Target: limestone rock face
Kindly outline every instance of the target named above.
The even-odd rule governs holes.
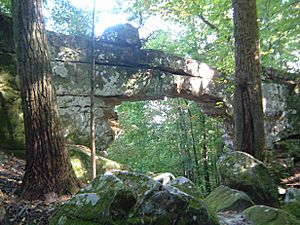
[[[175,187],[168,185],[165,186],[149,177],[144,175],[127,172],[115,172],[107,173],[97,178],[91,183],[83,189],[64,205],[51,221],[50,224],[85,224],[138,225],[142,224],[151,225],[190,225],[214,225],[219,224],[218,220],[215,214],[209,212],[205,203],[196,199]]]
[[[236,151],[230,152],[221,157],[218,163],[218,166],[221,178],[221,183],[226,186],[243,191],[248,194],[253,201],[257,204],[263,204],[275,207],[279,207],[278,192],[273,178],[267,167],[260,161],[254,158],[248,154],[243,152]]]
[[[247,208],[254,205],[253,201],[251,200],[247,194],[241,191],[236,190],[222,185],[217,188],[210,193],[205,199],[208,204],[211,208],[212,209],[218,212],[221,211],[242,211]]]
[[[95,101],[96,137],[96,150],[105,150],[111,145],[120,131],[117,115],[113,108],[124,101],[149,100],[162,99],[166,96],[173,98],[182,97],[196,102],[207,115],[224,117],[227,126],[224,138],[227,144],[231,146],[233,133],[232,124],[232,97],[226,92],[232,84],[219,81],[227,76],[204,63],[172,55],[156,50],[142,49],[137,29],[128,24],[124,24],[109,28],[96,41],[95,51],[96,61]],[[90,73],[90,40],[83,36],[64,35],[53,32],[47,32],[50,52],[53,81],[56,91],[65,136],[69,143],[85,145],[89,145]],[[281,152],[288,152],[288,158],[294,158],[295,162],[300,160],[299,148],[300,144],[300,87],[297,81],[299,75],[293,76],[289,74],[285,77],[280,74],[276,75],[271,71],[266,71],[262,74],[263,84],[263,93],[265,120],[266,146],[270,149],[275,149]],[[12,19],[0,13],[0,70],[8,71],[10,76],[15,76],[16,71],[15,52],[12,33]],[[20,101],[15,101],[15,97],[10,97],[7,102],[15,102],[13,106],[5,105],[10,119],[20,117]],[[23,128],[15,130],[11,136],[22,136],[19,141],[20,145],[24,145],[24,136]],[[8,125],[2,124],[3,129],[0,129],[0,136],[4,134],[3,130],[9,130]],[[15,127],[23,127],[19,118]],[[16,84],[12,88],[19,95]],[[4,76],[0,74],[0,80]]]
[[[288,214],[286,211],[279,209],[266,206],[262,205],[255,205],[245,210],[244,213],[246,217],[251,223],[253,225],[300,225],[300,221],[296,219],[293,215]]]
[[[266,144],[268,148],[273,148],[273,144],[279,144],[281,142],[286,140],[293,145],[295,145],[299,148],[300,144],[299,142],[299,138],[294,138],[299,135],[300,123],[300,96],[299,85],[292,85],[285,82],[264,82],[262,90],[263,94],[263,101],[265,118],[265,122]]]

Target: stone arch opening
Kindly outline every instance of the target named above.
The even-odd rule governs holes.
[[[204,165],[203,148],[210,152],[209,157],[210,166],[213,166],[219,155],[215,153],[221,154],[224,146],[222,139],[224,134],[222,120],[215,118],[213,122],[208,120],[210,117],[204,114],[200,107],[195,102],[180,98],[169,98],[165,100],[157,100],[137,101],[131,102],[125,101],[117,107],[122,107],[121,113],[119,117],[122,133],[107,151],[109,158],[122,163],[139,172],[147,172],[151,171],[155,173],[168,171],[177,172],[176,176],[185,175],[189,177],[188,172],[195,172],[195,170],[186,169],[194,164],[195,158],[194,153],[197,154],[200,170],[203,172]],[[213,139],[214,143],[210,143]],[[192,180],[195,178],[190,176]]]

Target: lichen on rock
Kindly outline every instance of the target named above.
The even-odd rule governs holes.
[[[288,214],[286,211],[279,209],[262,205],[256,205],[246,209],[244,212],[244,214],[249,221],[250,221],[252,225],[300,225],[300,221],[296,219],[293,215]]]
[[[211,192],[205,199],[205,200],[210,207],[214,210],[218,212],[221,211],[231,211],[229,210],[241,212],[242,211],[247,208],[254,205],[254,203],[249,197],[246,193],[221,185]]]
[[[250,155],[243,152],[235,151],[233,152],[229,152],[222,156],[218,162],[218,166],[220,174],[222,184],[231,188],[236,189],[243,191],[248,194],[251,199],[257,204],[263,204],[275,207],[279,207],[278,192],[272,175],[267,167],[260,161],[256,159]]]
[[[165,186],[146,175],[131,172],[119,171],[111,171],[97,178],[83,189],[63,206],[52,219],[50,224],[75,224],[78,219],[80,225],[82,221],[87,221],[87,224],[135,225],[142,225],[140,224],[151,225],[215,225],[219,224],[216,214],[210,211],[204,201],[199,200],[177,188],[169,185]]]

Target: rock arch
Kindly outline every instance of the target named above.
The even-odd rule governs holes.
[[[114,139],[114,128],[118,127],[117,118],[114,107],[124,101],[146,100],[153,99],[161,99],[165,96],[170,97],[181,97],[195,101],[208,115],[225,117],[229,123],[232,121],[230,113],[230,98],[225,95],[225,83],[219,82],[223,75],[214,68],[191,59],[185,59],[154,50],[141,49],[137,30],[127,24],[110,28],[96,42],[96,106],[97,144],[98,148],[104,150]],[[90,42],[88,38],[77,36],[68,36],[48,31],[48,37],[52,59],[52,69],[61,113],[66,136],[76,142],[83,144],[89,143],[89,92],[90,88],[89,57]],[[263,77],[263,90],[265,106],[265,114],[267,141],[267,146],[271,148],[280,141],[295,139],[298,144],[300,135],[299,83],[292,81],[291,76],[286,79],[282,76],[278,80],[276,72],[265,70]],[[0,68],[11,70],[14,66],[14,45],[12,35],[12,23],[9,17],[0,14]]]
[[[204,63],[200,63],[191,59],[185,59],[158,51],[140,49],[139,38],[128,35],[126,40],[112,40],[104,35],[96,41],[96,85],[95,89],[96,101],[96,114],[98,145],[99,149],[104,149],[114,140],[114,133],[112,128],[117,128],[117,116],[114,112],[114,107],[124,101],[129,101],[163,99],[165,96],[173,98],[182,97],[194,101],[208,114],[212,116],[221,116],[229,118],[228,108],[223,100],[222,92],[216,81],[220,75],[218,71]],[[57,93],[66,133],[75,133],[79,136],[84,137],[81,141],[86,142],[88,138],[89,104],[90,83],[89,66],[88,40],[81,37],[67,36],[50,32],[48,36],[51,48],[52,60],[52,69]],[[73,122],[80,121],[80,127]]]

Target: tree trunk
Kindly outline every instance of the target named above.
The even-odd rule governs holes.
[[[205,127],[206,125],[205,116],[202,112],[202,123],[203,141],[203,159],[204,171],[204,175],[205,187],[206,193],[210,193],[211,191],[210,178],[209,174],[208,159],[208,152],[206,142],[206,134]]]
[[[21,82],[21,86],[22,106],[24,115],[25,135],[27,152],[26,153],[26,166],[20,194],[24,199],[44,199],[50,193],[54,193],[60,195],[67,194],[71,194],[78,190],[79,184],[70,162],[69,155],[61,132],[55,93],[51,83],[51,76],[50,59],[48,47],[44,29],[44,23],[42,13],[42,0],[26,0],[28,1],[15,0],[13,10],[14,31],[16,43],[18,72]]]
[[[193,124],[192,119],[192,115],[191,111],[188,107],[188,103],[185,99],[184,101],[187,107],[187,110],[189,118],[189,122],[191,135],[193,151],[194,156],[195,170],[195,178],[194,183],[196,184],[200,183],[198,182],[200,179],[200,169],[198,157],[197,153],[196,142],[194,132]]]
[[[234,96],[235,118],[235,149],[241,151],[246,152],[258,158],[262,158],[265,140],[264,135],[263,115],[262,104],[261,82],[260,77],[261,70],[259,58],[259,33],[257,20],[256,1],[254,0],[233,0],[234,16],[235,56],[235,91]]]

